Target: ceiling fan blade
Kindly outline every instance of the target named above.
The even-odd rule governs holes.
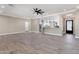
[[[43,10],[42,13],[45,13]]]
[[[14,7],[14,5],[12,4],[8,4],[9,6]]]
[[[33,8],[34,11],[37,9]]]
[[[35,14],[36,12],[37,15],[41,14],[41,15],[45,12],[43,11],[42,10],[37,8],[33,8]]]
[[[42,11],[40,8],[38,11]]]
[[[39,14],[37,11],[37,16]]]
[[[42,15],[44,13],[40,12],[38,13]]]

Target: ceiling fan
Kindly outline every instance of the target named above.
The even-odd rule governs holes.
[[[36,13],[38,15],[43,15],[41,14],[46,13],[40,9],[36,8],[33,8],[35,14]]]
[[[14,7],[14,4],[7,4],[11,7]]]

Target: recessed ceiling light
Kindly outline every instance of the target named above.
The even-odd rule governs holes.
[[[1,6],[1,8],[5,8],[5,6]]]

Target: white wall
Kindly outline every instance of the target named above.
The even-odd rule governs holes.
[[[11,17],[7,16],[0,16],[0,34],[11,33],[20,32],[25,31],[25,22],[26,20],[18,18]]]

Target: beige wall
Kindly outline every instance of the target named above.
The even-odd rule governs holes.
[[[6,16],[0,16],[0,34],[10,33],[19,32],[25,31],[25,21],[28,21],[23,19],[17,18]],[[30,29],[29,28],[29,30],[30,30]]]
[[[39,21],[36,19],[31,19],[31,31],[35,32],[39,32]]]
[[[77,12],[76,10],[75,17],[75,21],[74,19],[75,25],[75,36],[79,38],[79,9]]]

